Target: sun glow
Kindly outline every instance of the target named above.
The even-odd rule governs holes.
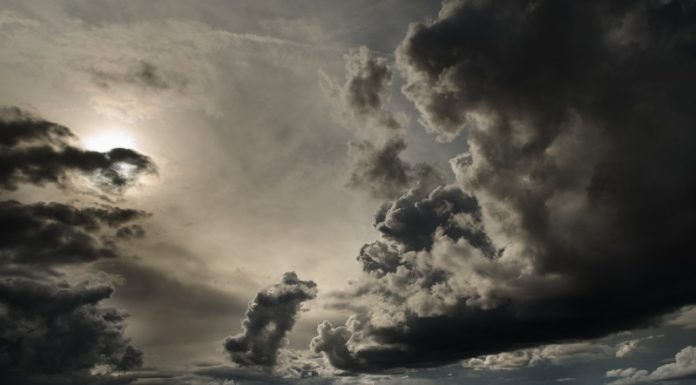
[[[135,140],[132,135],[122,131],[112,130],[114,131],[104,131],[96,133],[95,134],[84,139],[84,144],[87,149],[94,151],[105,152],[115,148],[127,148],[131,149],[135,148]]]

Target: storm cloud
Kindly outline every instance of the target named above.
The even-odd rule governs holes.
[[[126,371],[142,366],[143,354],[124,335],[126,313],[118,309],[104,306],[103,302],[114,295],[113,277],[103,273],[70,275],[63,268],[82,266],[98,259],[120,257],[119,239],[144,236],[144,229],[137,222],[150,215],[143,211],[104,205],[94,207],[55,202],[24,203],[14,200],[3,200],[0,206],[0,375],[14,384],[30,381],[60,382],[68,378],[79,378],[88,382],[90,370],[100,367],[108,371]],[[20,183],[43,185],[50,182],[60,184],[63,193],[71,193],[71,185],[65,183],[73,171],[87,175],[102,187],[117,193],[134,182],[142,173],[154,171],[154,164],[145,156],[128,149],[115,149],[107,153],[86,151],[73,146],[70,141],[77,140],[68,128],[36,117],[16,108],[5,108],[0,111],[0,159],[0,190],[15,190]],[[127,172],[120,167],[133,168]]]
[[[142,365],[142,353],[131,345],[123,335],[123,322],[128,315],[116,309],[96,306],[100,302],[110,297],[114,291],[111,286],[101,284],[71,284],[64,280],[46,278],[41,281],[19,277],[5,276],[0,277],[0,302],[4,309],[0,316],[0,372],[11,377],[25,373],[36,373],[51,374],[92,369],[95,365],[108,365],[118,370],[128,370]]]
[[[441,141],[451,141],[462,132],[467,132],[467,150],[451,162],[458,184],[434,191],[429,198],[396,199],[390,208],[380,208],[375,221],[385,246],[363,248],[360,259],[371,274],[359,285],[351,309],[362,309],[341,327],[323,323],[311,346],[338,368],[358,371],[438,365],[462,359],[560,342],[592,339],[620,331],[654,325],[662,316],[696,302],[695,265],[690,239],[696,222],[696,159],[692,150],[696,140],[695,89],[696,9],[691,1],[664,2],[446,1],[434,22],[413,24],[397,51],[397,64],[406,81],[403,91],[419,110],[422,124]],[[426,202],[445,192],[459,195],[468,208],[456,215],[454,200],[441,205]]]
[[[100,152],[85,150],[73,144],[76,138],[68,128],[42,119],[16,107],[2,107],[0,112],[0,185],[5,189],[15,190],[19,183],[28,183],[41,186],[51,182],[63,187],[69,180],[72,173],[88,176],[93,183],[104,191],[120,191],[132,185],[143,174],[155,172],[156,168],[150,158],[131,149],[115,148],[107,152]]]
[[[48,265],[88,262],[103,258],[113,258],[119,253],[115,239],[130,236],[135,232],[142,236],[144,230],[137,225],[130,223],[148,216],[144,211],[107,206],[80,208],[60,203],[43,203],[25,204],[15,201],[1,201],[0,206],[0,231],[4,234],[0,238],[0,258],[4,263],[25,264],[38,263]]]
[[[229,354],[232,361],[242,366],[262,366],[269,367],[275,365],[279,349],[286,345],[286,335],[294,326],[298,312],[300,312],[302,303],[315,298],[317,293],[316,282],[300,280],[294,272],[288,272],[283,275],[281,282],[270,286],[260,291],[250,303],[242,323],[243,331],[239,334],[225,339],[224,348]]]

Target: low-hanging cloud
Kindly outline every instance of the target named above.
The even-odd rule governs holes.
[[[5,189],[15,190],[20,183],[27,183],[41,186],[51,182],[63,187],[73,173],[87,175],[95,185],[107,192],[118,192],[134,184],[141,175],[155,172],[156,167],[150,158],[131,149],[115,148],[106,152],[89,151],[76,146],[72,143],[76,138],[68,128],[33,115],[16,107],[2,107],[0,112],[0,186]]]
[[[397,63],[407,82],[403,91],[420,112],[422,124],[442,141],[451,141],[466,128],[468,145],[465,152],[451,161],[458,184],[437,190],[428,198],[404,196],[378,212],[375,223],[382,236],[373,246],[364,247],[359,259],[369,273],[345,305],[358,312],[344,325],[321,324],[311,347],[340,369],[359,371],[439,365],[463,359],[568,341],[593,339],[620,331],[656,324],[664,315],[696,301],[695,267],[690,237],[696,225],[694,135],[696,92],[694,25],[696,10],[689,1],[640,1],[611,3],[596,1],[563,3],[551,1],[446,1],[436,21],[412,25],[397,51]],[[445,193],[462,195],[459,201],[433,199]],[[452,210],[463,203],[468,209]]]
[[[278,352],[286,343],[286,335],[291,330],[295,323],[297,315],[301,308],[302,303],[315,298],[317,291],[316,282],[300,280],[294,272],[288,272],[283,275],[281,282],[270,286],[260,291],[250,303],[242,323],[243,332],[237,335],[226,338],[224,345],[225,350],[229,353],[231,360],[241,366],[261,366],[270,367],[276,364]]]

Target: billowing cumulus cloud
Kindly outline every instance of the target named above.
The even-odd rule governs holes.
[[[491,246],[485,233],[483,233],[481,211],[476,199],[468,195],[455,186],[439,186],[424,196],[418,191],[410,191],[393,201],[383,205],[375,214],[374,225],[377,230],[382,233],[383,237],[397,245],[404,251],[429,250],[432,246],[434,241],[433,236],[436,230],[440,230],[448,237],[455,240],[464,237],[475,246],[489,253]]]
[[[401,159],[399,154],[406,149],[406,143],[402,138],[394,137],[389,139],[378,148],[368,141],[349,143],[349,156],[352,160],[351,172],[348,184],[350,187],[362,189],[368,192],[377,199],[394,199],[410,189],[415,189],[429,191],[442,182],[442,178],[437,170],[431,165],[424,163],[420,163],[413,165]]]
[[[696,116],[692,107],[696,102],[694,40],[696,10],[689,1],[640,2],[446,1],[437,19],[427,24],[413,24],[397,52],[398,66],[408,80],[403,91],[421,113],[421,123],[442,141],[452,140],[466,127],[467,151],[451,161],[458,184],[433,191],[428,198],[406,195],[379,210],[375,222],[383,237],[376,244],[363,248],[359,260],[371,274],[354,286],[353,298],[344,293],[343,305],[358,312],[343,327],[324,323],[311,346],[340,369],[360,370],[437,365],[463,359],[569,341],[595,338],[619,331],[655,324],[664,315],[696,301],[695,265],[691,250],[691,234],[696,221],[694,152]]]
[[[115,148],[107,152],[89,151],[76,146],[72,143],[76,138],[68,128],[45,120],[14,107],[2,107],[0,112],[0,185],[5,189],[16,189],[19,183],[29,183],[39,185],[53,183],[64,186],[72,174],[81,174],[90,178],[97,186],[106,191],[120,191],[136,182],[139,176],[145,173],[155,172],[155,165],[148,157],[130,149]]]
[[[653,372],[643,369],[629,368],[609,370],[606,374],[608,378],[617,378],[609,383],[612,385],[649,384],[668,381],[682,380],[692,378],[696,378],[696,347],[692,346],[687,346],[675,355],[674,362],[657,367]]]
[[[279,349],[286,345],[286,336],[295,324],[296,318],[301,309],[302,303],[315,298],[317,291],[316,284],[312,281],[301,281],[293,271],[284,274],[280,283],[272,285],[260,291],[250,303],[242,323],[243,330],[240,334],[227,338],[224,343],[224,348],[229,354],[232,361],[242,366],[272,366],[276,364]]]

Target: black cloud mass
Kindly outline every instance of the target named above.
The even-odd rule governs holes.
[[[286,345],[286,335],[291,330],[295,323],[297,315],[301,308],[302,303],[315,298],[317,292],[316,283],[312,281],[304,281],[299,279],[296,273],[288,272],[283,275],[281,282],[261,290],[250,303],[242,323],[243,333],[227,338],[224,342],[224,348],[229,354],[232,361],[242,366],[262,366],[269,367],[275,365],[279,349]]]
[[[696,158],[693,150],[696,140],[696,3],[692,1],[446,1],[436,21],[413,25],[397,50],[397,66],[406,79],[403,92],[415,105],[427,130],[443,141],[451,141],[464,130],[468,136],[467,151],[451,161],[458,183],[423,195],[408,193],[378,211],[375,227],[384,235],[376,243],[364,246],[358,259],[369,273],[356,287],[349,307],[357,312],[342,327],[323,322],[310,347],[326,356],[336,368],[355,371],[438,365],[469,357],[556,342],[593,338],[657,323],[663,315],[696,301],[696,266],[691,241],[696,222]]]
[[[0,204],[0,378],[11,383],[38,383],[89,382],[90,371],[102,366],[105,370],[127,371],[142,366],[143,354],[124,337],[126,312],[101,305],[113,294],[112,278],[106,275],[68,274],[64,268],[74,268],[97,260],[121,256],[118,240],[144,236],[144,228],[136,222],[150,215],[143,211],[103,205],[93,207],[55,202],[26,203],[15,200],[2,200]],[[42,119],[15,108],[3,108],[0,112],[0,196],[22,184],[43,185],[56,182],[66,193],[74,185],[67,183],[72,173],[81,173],[105,191],[117,194],[133,184],[142,173],[155,171],[155,166],[148,157],[128,149],[116,149],[103,153],[83,150],[69,143],[75,138],[68,128]]]

